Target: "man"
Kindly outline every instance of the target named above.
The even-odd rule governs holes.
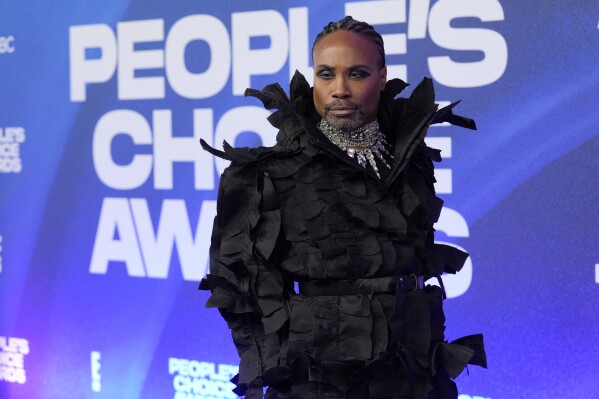
[[[454,379],[468,363],[486,365],[481,335],[466,337],[449,344],[444,341],[443,288],[423,284],[427,279],[460,270],[467,255],[451,247],[434,244],[433,224],[437,219],[443,202],[434,195],[432,160],[439,160],[439,152],[424,146],[423,139],[429,124],[445,121],[474,129],[473,121],[452,114],[451,106],[437,112],[431,81],[425,78],[408,99],[393,99],[407,85],[398,79],[387,81],[382,37],[369,25],[348,17],[329,24],[317,37],[313,46],[314,86],[313,90],[298,72],[291,81],[290,100],[277,83],[260,91],[248,90],[246,94],[259,98],[268,109],[278,109],[268,119],[279,131],[275,147],[233,149],[224,142],[224,153],[203,145],[214,154],[232,161],[220,181],[217,215],[212,236],[210,273],[200,286],[213,292],[206,306],[218,307],[230,328],[241,359],[235,392],[248,398],[262,398],[263,387],[268,387],[266,398],[457,398]],[[299,293],[294,292],[294,282],[299,282]]]

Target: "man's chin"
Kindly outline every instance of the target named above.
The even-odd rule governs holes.
[[[362,125],[362,118],[357,118],[353,115],[349,117],[343,116],[328,115],[324,117],[329,123],[333,127],[340,130],[348,130],[346,131],[354,130],[358,128]]]

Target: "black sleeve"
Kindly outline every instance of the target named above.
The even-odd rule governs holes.
[[[220,181],[217,205],[217,214],[215,218],[210,253],[210,272],[199,287],[210,290],[212,294],[206,304],[207,307],[217,307],[227,322],[240,357],[239,374],[234,381],[237,385],[236,394],[262,398],[262,373],[279,365],[280,347],[287,340],[286,323],[288,319],[288,304],[289,293],[293,288],[293,283],[287,280],[278,266],[277,253],[281,252],[279,246],[283,245],[281,226],[281,214],[272,183],[268,177],[256,167],[256,163],[237,164],[233,163],[223,174]]]

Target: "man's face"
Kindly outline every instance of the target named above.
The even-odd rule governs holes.
[[[380,56],[375,45],[356,33],[340,30],[326,36],[318,42],[313,51],[314,77],[314,90],[313,97],[316,110],[324,118],[329,120],[332,125],[345,130],[352,130],[371,122],[376,119],[380,96],[386,82],[386,67],[380,67]]]

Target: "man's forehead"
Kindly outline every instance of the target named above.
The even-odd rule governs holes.
[[[328,35],[318,42],[314,49],[313,57],[315,65],[324,64],[331,66],[339,62],[349,65],[369,65],[373,63],[377,64],[379,55],[376,46],[367,39],[356,33],[347,31],[337,31]]]
[[[357,33],[349,31],[344,30],[340,30],[331,33],[322,38],[315,46],[315,51],[319,49],[322,50],[327,48],[331,46],[335,46],[344,45],[350,47],[358,47],[366,45],[373,46],[368,39]]]

